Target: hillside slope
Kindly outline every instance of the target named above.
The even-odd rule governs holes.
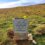
[[[30,6],[24,7],[20,7],[8,9],[0,9],[0,16],[10,16],[8,15],[12,16],[16,16],[21,15],[19,16],[26,15],[38,15],[45,16],[45,4],[43,4],[41,5]]]
[[[7,38],[7,30],[13,29],[13,22],[12,18],[19,17],[27,16],[28,20],[29,20],[29,24],[28,29],[29,32],[35,29],[36,30],[37,29],[41,30],[39,29],[44,29],[42,28],[38,28],[41,26],[45,24],[45,4],[40,4],[42,5],[37,5],[24,7],[20,7],[7,9],[0,9],[0,33],[1,31],[0,36],[0,42],[2,42],[6,40]],[[37,39],[38,45],[44,45],[45,43],[45,37],[37,37]],[[45,27],[44,28],[45,30]],[[38,40],[38,38],[39,38],[39,39]]]

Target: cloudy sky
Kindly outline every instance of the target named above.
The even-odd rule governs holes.
[[[21,6],[25,6],[32,5],[41,4],[45,3],[45,0],[0,0],[0,9],[3,8],[9,8]]]

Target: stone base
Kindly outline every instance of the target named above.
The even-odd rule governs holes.
[[[19,45],[33,45],[32,42],[33,41],[25,40],[16,40],[16,44]]]

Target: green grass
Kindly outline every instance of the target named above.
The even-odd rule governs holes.
[[[6,34],[8,29],[13,29],[13,20],[10,20],[10,18],[8,17],[9,19],[7,20],[7,22],[5,21],[3,21],[1,25],[2,27],[1,30],[3,34],[3,37],[0,38],[2,39],[2,43],[4,41],[7,39],[7,36]],[[29,17],[28,18],[30,21],[29,21],[29,25],[32,25],[32,28],[29,28],[29,30],[32,30],[37,27],[33,27],[33,25],[32,24],[36,25],[36,24],[38,25],[38,24],[41,24],[42,25],[42,23],[41,22],[44,22],[45,23],[45,18],[43,18],[42,16],[36,16],[36,15],[33,15]],[[45,45],[45,36],[39,36],[39,37],[37,37],[37,42],[38,42],[38,45]],[[40,20],[41,21],[40,23],[38,21]],[[4,22],[6,22],[4,23]],[[11,18],[12,19],[12,18]],[[0,22],[1,23],[1,22]],[[31,26],[30,27],[31,27]]]
[[[43,36],[36,37],[37,41],[37,45],[45,45],[45,36],[41,35]]]

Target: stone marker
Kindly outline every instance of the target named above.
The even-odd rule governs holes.
[[[17,40],[23,40],[27,39],[28,35],[28,29],[27,31],[28,27],[28,23],[27,19],[19,18],[15,18],[13,21],[14,26],[15,38]]]

